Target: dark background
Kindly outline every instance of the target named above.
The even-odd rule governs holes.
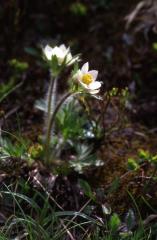
[[[30,67],[26,75],[26,80],[24,84],[25,95],[30,97],[22,98],[23,104],[33,104],[33,99],[44,93],[46,87],[43,79],[48,79],[48,74],[46,70],[40,66],[34,57],[30,55],[26,49],[30,48],[39,49],[39,45],[49,42],[59,44],[64,43],[71,46],[73,53],[81,53],[83,62],[89,61],[92,67],[100,71],[99,78],[103,82],[104,90],[109,89],[113,86],[118,86],[120,87],[129,86],[132,95],[133,111],[132,119],[141,122],[151,127],[156,126],[157,96],[156,98],[157,84],[157,53],[152,46],[157,41],[156,28],[156,16],[154,12],[156,4],[155,1],[146,1],[145,5],[137,15],[130,27],[126,30],[126,16],[132,12],[140,1],[136,0],[127,1],[123,0],[118,1],[114,0],[102,0],[82,1],[62,0],[58,1],[48,0],[22,0],[1,0],[0,5],[0,27],[1,31],[0,38],[0,82],[7,82],[11,75],[11,73],[8,61],[14,58],[28,62]],[[16,105],[18,101],[21,101],[21,92],[15,94],[15,98],[12,103]],[[80,3],[84,10],[81,10],[75,6]],[[30,90],[30,83],[32,87]],[[8,110],[7,104],[5,106]]]

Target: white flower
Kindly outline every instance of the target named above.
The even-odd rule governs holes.
[[[55,46],[53,49],[51,46],[47,45],[45,47],[43,50],[44,54],[48,60],[51,60],[53,56],[56,56],[58,60],[58,63],[61,65],[65,60],[65,64],[69,65],[73,64],[77,59],[78,61],[78,57],[74,57],[73,59],[69,46],[67,49],[64,44],[63,44],[58,47],[59,46]]]
[[[97,94],[100,91],[101,83],[102,82],[96,81],[98,75],[98,71],[94,70],[89,71],[89,64],[88,62],[84,64],[81,69],[80,68],[74,76],[74,79],[77,79],[79,83],[80,83],[82,87],[86,89],[89,93],[93,94]]]

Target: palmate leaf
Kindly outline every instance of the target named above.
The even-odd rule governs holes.
[[[25,139],[20,139],[16,138],[16,142],[14,143],[8,138],[0,138],[0,159],[4,159],[9,157],[26,158],[28,146],[29,145],[29,141]]]
[[[77,100],[76,100],[73,98],[69,98],[64,104],[58,113],[56,117],[56,126],[59,132],[60,132],[64,139],[64,141],[78,139],[83,137],[84,133],[84,127],[88,120],[87,119],[85,115],[82,115],[82,110],[79,105]]]
[[[104,162],[98,159],[97,158],[96,154],[94,154],[92,153],[93,149],[93,147],[92,145],[78,144],[76,145],[75,146],[76,154],[74,159],[70,161],[69,162],[70,166],[76,170],[74,171],[80,172],[78,173],[83,173],[83,170],[88,167],[91,166],[103,166],[104,164]]]

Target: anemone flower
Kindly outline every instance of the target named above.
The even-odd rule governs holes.
[[[81,86],[91,94],[96,94],[100,91],[101,83],[102,82],[96,81],[98,75],[98,71],[94,70],[90,70],[89,72],[89,64],[88,62],[84,64],[81,69],[80,68],[74,76],[74,78],[78,81]]]
[[[73,57],[70,51],[70,50],[69,46],[67,49],[66,46],[63,44],[58,47],[59,46],[55,46],[53,49],[51,46],[47,45],[45,47],[43,50],[44,54],[49,61],[51,60],[53,56],[56,56],[58,60],[59,65],[60,65],[64,62],[66,65],[70,65],[74,63],[77,59],[78,61],[78,57]]]

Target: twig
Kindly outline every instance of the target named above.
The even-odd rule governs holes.
[[[128,31],[128,29],[134,20],[137,16],[140,11],[145,5],[146,2],[144,1],[142,1],[138,3],[136,7],[130,14],[125,17],[126,23],[126,28]]]
[[[4,123],[6,119],[16,112],[20,107],[21,106],[18,106],[14,108],[9,111],[4,115],[0,121],[0,137],[1,135],[1,130]]]
[[[64,225],[63,220],[60,220],[61,224],[64,228],[71,240],[75,240],[75,239],[71,233],[67,228],[65,224]]]
[[[64,211],[64,210],[56,201],[46,189],[38,179],[34,176],[33,177],[38,184],[39,184],[43,191],[44,189],[45,192],[48,196],[57,206],[59,208]]]
[[[91,199],[89,199],[82,207],[79,211],[78,213],[81,213],[84,209],[91,201]],[[72,222],[73,222],[77,216],[76,214],[68,223],[66,226],[66,229],[71,223]]]
[[[20,87],[21,87],[24,81],[23,81],[19,83],[12,88],[0,98],[0,102],[2,102],[7,96]]]
[[[143,225],[146,226],[147,225],[152,221],[156,219],[157,219],[157,214],[151,214],[153,215],[149,215],[143,222]]]
[[[82,240],[86,238],[84,237],[88,234],[89,230],[88,228],[83,235],[82,238]]]

